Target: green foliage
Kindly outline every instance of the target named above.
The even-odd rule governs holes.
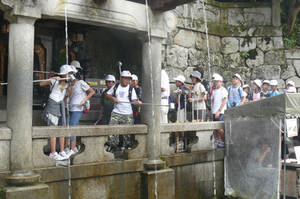
[[[240,55],[242,58],[247,59],[249,56],[249,52],[241,52]]]

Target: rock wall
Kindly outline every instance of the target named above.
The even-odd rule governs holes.
[[[270,3],[220,3],[209,0],[205,7],[207,21],[209,45],[207,44],[203,5],[202,0],[178,7],[172,11],[177,19],[177,27],[168,33],[168,37],[165,42],[164,60],[166,68],[171,80],[179,74],[184,74],[189,82],[190,81],[189,74],[196,67],[203,67],[208,78],[208,60],[210,60],[211,69],[211,74],[215,72],[222,74],[225,78],[225,82],[230,83],[231,77],[233,73],[240,73],[247,83],[257,78],[262,79],[275,79],[279,81],[279,87],[283,89],[286,80],[296,76],[296,71],[293,66],[286,61],[282,37],[282,32],[281,28],[272,26],[272,11]],[[208,45],[209,47],[210,59],[208,57]]]

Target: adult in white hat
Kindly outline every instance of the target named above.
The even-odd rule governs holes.
[[[294,81],[291,80],[287,82],[286,91],[284,92],[289,93],[297,93],[297,92]]]
[[[276,80],[271,80],[270,83],[271,88],[270,97],[276,96],[280,94],[278,90],[278,81]]]
[[[102,92],[100,98],[100,110],[98,120],[96,123],[100,122],[100,124],[104,125],[108,125],[111,117],[111,113],[114,107],[114,105],[113,101],[107,99],[106,97],[107,91],[111,89],[115,84],[116,80],[114,75],[109,74],[109,75],[106,76],[105,79],[106,88],[102,90]]]
[[[261,80],[257,79],[253,81],[253,86],[252,84],[253,89],[253,93],[252,96],[253,94],[252,98],[253,97],[252,101],[257,101],[261,99],[262,99],[263,95],[261,91],[261,88],[262,84]]]
[[[68,65],[64,65],[60,67],[59,77],[50,78],[49,81],[44,82],[40,82],[40,86],[45,86],[50,85],[50,94],[48,99],[47,104],[44,110],[43,117],[44,121],[46,122],[48,126],[58,126],[60,121],[62,126],[66,126],[66,122],[65,105],[64,100],[68,90],[68,95],[71,96],[72,94],[71,89],[68,84],[67,80],[61,78],[66,78],[73,73],[72,68]],[[56,151],[56,137],[51,137],[50,140],[51,153],[50,153],[49,157],[56,160],[63,160],[68,158],[67,154],[64,151],[65,138],[61,137],[59,139],[60,152],[58,154]]]
[[[263,96],[262,99],[270,97],[270,90],[269,92],[270,85],[270,81],[268,80],[264,80],[262,84],[262,92]]]
[[[121,82],[114,85],[111,89],[107,91],[106,97],[114,102],[114,108],[112,112],[109,124],[112,125],[131,125],[134,123],[132,107],[132,103],[136,103],[137,105],[141,105],[141,101],[139,101],[136,93],[134,88],[130,84],[132,76],[130,72],[125,70],[121,74]],[[119,135],[113,135],[109,137],[107,144],[106,142],[107,147],[107,151],[111,152],[120,151],[125,151],[122,149],[127,149],[131,148],[132,141],[130,135],[122,135],[123,140],[122,144],[119,140]]]
[[[223,78],[221,75],[217,74],[216,74],[213,79],[215,87],[213,91],[212,92],[211,101],[212,99],[212,104],[211,109],[213,117],[213,121],[224,121],[224,113],[227,108],[227,104],[228,94],[227,90],[223,86]],[[223,129],[219,129],[218,131],[217,129],[217,134],[215,135],[216,145],[219,147],[224,147],[224,140],[225,138]]]
[[[246,95],[241,87],[242,83],[242,79],[240,75],[238,74],[234,74],[232,77],[232,85],[228,87],[228,96],[227,107],[230,108],[231,108],[242,105],[246,102]]]

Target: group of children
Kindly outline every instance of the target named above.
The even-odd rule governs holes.
[[[176,95],[175,100],[177,112],[177,122],[193,121],[197,121],[199,122],[208,120],[209,118],[215,121],[224,121],[224,114],[225,110],[239,106],[253,101],[257,101],[268,97],[272,97],[280,94],[278,90],[278,84],[277,80],[264,80],[263,82],[257,79],[253,81],[251,90],[248,84],[243,85],[243,80],[239,74],[234,74],[232,77],[232,85],[226,89],[223,85],[223,77],[218,74],[214,74],[212,78],[213,80],[213,84],[208,93],[203,83],[203,72],[193,71],[190,76],[193,85],[187,86],[185,83],[185,78],[181,75],[177,76],[175,79],[177,90],[173,91]],[[224,129],[220,129],[215,132],[215,144],[219,147],[224,147]],[[283,93],[296,93],[295,83],[292,81],[288,81],[287,86]],[[183,142],[184,137],[184,133],[178,133],[179,142]],[[188,110],[190,105],[187,103],[192,103],[192,110]],[[205,110],[211,110],[209,112]]]
[[[187,86],[185,77],[181,75],[177,76],[174,80],[177,88],[173,93],[176,113],[177,117],[177,122],[193,121],[200,122],[207,121],[209,117],[214,121],[223,121],[225,110],[251,102],[266,98],[279,95],[278,86],[278,82],[275,80],[268,81],[254,80],[252,86],[252,90],[248,84],[243,85],[243,80],[239,74],[232,75],[232,85],[226,89],[223,85],[223,77],[217,73],[212,76],[213,84],[210,89],[208,82],[204,78],[203,70],[196,69],[190,75],[192,84]],[[78,124],[88,100],[95,94],[94,90],[82,79],[81,74],[82,69],[78,61],[74,61],[69,65],[63,65],[60,69],[60,73],[46,82],[41,82],[40,86],[50,85],[50,93],[47,105],[44,111],[44,119],[48,126],[69,125],[73,126]],[[129,125],[141,123],[140,115],[142,102],[142,92],[137,76],[125,70],[120,75],[120,82],[112,75],[105,76],[106,89],[104,89],[100,98],[100,110],[98,122],[104,125]],[[63,160],[68,158],[77,152],[75,137],[70,137],[70,146],[68,145],[67,138],[59,137],[59,153],[56,152],[56,138],[50,138],[51,150],[50,157],[56,160]],[[134,138],[130,135],[111,135],[105,145],[107,151],[111,152],[122,151],[126,149],[131,149],[134,145]],[[161,76],[161,117],[162,123],[167,123],[169,109],[168,105],[170,101],[170,88],[168,74],[162,69]],[[218,147],[224,147],[224,130],[220,129],[215,132],[215,142]],[[294,81],[288,81],[285,93],[295,93],[296,90]],[[185,137],[183,132],[177,134],[178,141],[184,146],[183,142]],[[71,106],[65,109],[66,104]],[[68,122],[65,118],[69,118]]]

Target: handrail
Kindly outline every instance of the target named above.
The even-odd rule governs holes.
[[[161,127],[161,133],[178,132],[198,131],[213,130],[220,129],[224,129],[225,127],[224,122],[220,121],[222,122],[196,122],[178,123],[174,123],[162,124]]]
[[[86,137],[99,136],[103,136],[119,134],[119,135],[126,134],[147,134],[147,126],[145,125],[120,125],[116,126],[104,125],[78,125],[80,126],[62,127],[51,127],[47,126],[39,127],[33,127],[32,136],[33,139],[41,138],[60,137],[79,136]]]

